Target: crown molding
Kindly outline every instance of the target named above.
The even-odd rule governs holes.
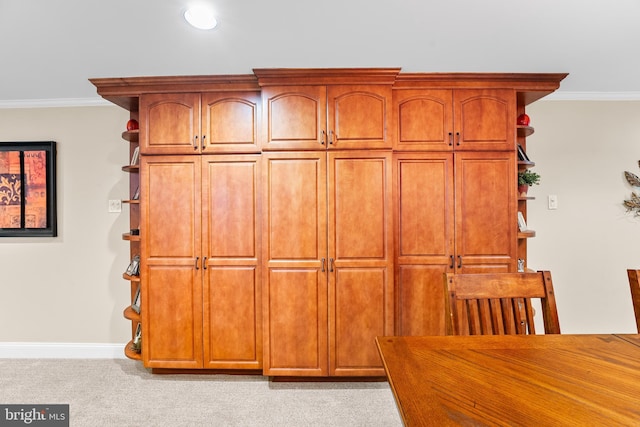
[[[94,98],[73,98],[39,99],[7,100],[0,100],[0,109],[42,108],[86,107],[101,106],[113,106],[114,104],[100,97]],[[640,91],[620,92],[567,92],[562,90],[551,93],[540,100],[543,101],[640,101]]]
[[[540,100],[545,101],[640,101],[640,91],[618,92],[571,92],[557,91],[548,95]]]
[[[102,98],[96,97],[94,98],[68,98],[46,99],[34,99],[12,100],[0,100],[0,109],[40,108],[80,107],[97,106],[112,106],[113,104]]]

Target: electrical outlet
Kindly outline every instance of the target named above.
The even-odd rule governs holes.
[[[113,213],[117,213],[121,212],[122,208],[121,204],[121,200],[109,200],[108,208],[108,212]]]
[[[549,195],[548,198],[548,209],[550,210],[554,210],[558,208],[558,202],[557,195]]]

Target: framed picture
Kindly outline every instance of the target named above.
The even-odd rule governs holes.
[[[523,212],[518,211],[518,223],[519,231],[522,232],[527,231],[527,225],[524,217],[522,213]]]
[[[51,140],[41,142],[0,142],[0,237],[57,237],[56,178],[56,143]]]
[[[140,255],[135,255],[131,261],[125,272],[125,274],[129,275],[130,276],[138,276],[139,274]]]
[[[140,314],[140,303],[141,295],[140,297],[141,289],[140,285],[138,285],[131,307],[136,313]]]
[[[142,338],[141,323],[138,323],[136,328],[136,332],[132,342],[132,347],[135,352],[140,353],[141,351],[141,342]]]
[[[132,200],[138,200],[140,195],[140,190],[139,186],[138,186],[135,191],[133,195]]]

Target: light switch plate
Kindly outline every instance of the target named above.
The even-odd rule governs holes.
[[[550,210],[554,210],[558,208],[558,202],[557,195],[549,195],[548,198],[548,209]]]

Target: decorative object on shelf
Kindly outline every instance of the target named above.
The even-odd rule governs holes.
[[[525,197],[528,192],[529,187],[532,185],[539,185],[540,177],[538,173],[528,170],[518,171],[518,192],[521,197]]]
[[[126,127],[127,131],[139,130],[139,125],[136,119],[131,119],[127,122]]]
[[[636,216],[640,216],[640,196],[634,191],[632,191],[630,199],[624,200],[623,204],[626,208],[628,212],[633,211]],[[640,188],[640,178],[636,175],[628,171],[625,171],[624,174],[627,181],[632,187],[636,188]],[[638,163],[640,167],[640,160]]]
[[[137,325],[136,332],[135,336],[132,342],[132,350],[137,353],[141,353],[142,338],[141,325],[139,322]]]
[[[139,150],[140,150],[139,146],[136,146],[132,155],[131,162],[130,164],[133,165],[137,165],[139,160]]]
[[[521,258],[520,257],[517,261],[517,271],[520,272],[524,272],[525,270],[525,260]]]
[[[518,116],[517,121],[517,125],[525,126],[529,126],[530,122],[530,117],[526,114],[522,114]]]

